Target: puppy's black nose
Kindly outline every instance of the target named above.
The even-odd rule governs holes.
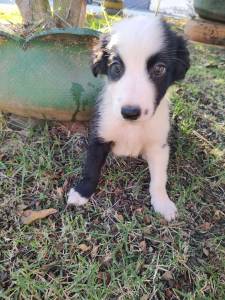
[[[121,109],[121,113],[124,119],[132,120],[136,120],[141,115],[141,111],[140,107],[136,106],[132,106],[126,105],[128,106],[123,106]]]

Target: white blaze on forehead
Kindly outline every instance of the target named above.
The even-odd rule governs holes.
[[[162,24],[158,17],[146,16],[139,16],[122,20],[114,25],[111,32],[111,39],[108,48],[116,47],[122,59],[126,61],[135,60],[145,60],[158,52],[162,49],[164,40],[164,36]]]

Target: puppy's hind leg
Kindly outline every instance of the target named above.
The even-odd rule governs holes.
[[[79,206],[84,205],[88,200],[88,199],[95,191],[100,177],[101,169],[105,162],[107,156],[110,150],[110,143],[106,143],[98,138],[92,138],[89,144],[83,174],[83,179],[69,191],[68,195],[68,199],[67,203],[70,205],[74,205]]]
[[[169,156],[169,147],[166,143],[165,145],[156,145],[149,147],[145,153],[145,157],[149,165],[151,176],[150,188],[151,200],[152,205],[155,211],[158,212],[168,221],[175,219],[177,212],[176,206],[169,198],[166,190],[167,174],[167,168]]]

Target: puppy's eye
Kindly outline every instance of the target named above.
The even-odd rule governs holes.
[[[122,63],[118,62],[116,62],[112,63],[109,67],[108,72],[108,76],[109,74],[110,79],[115,80],[119,80],[122,75],[124,71],[124,67],[123,67]]]
[[[152,75],[155,77],[162,77],[166,72],[166,68],[165,64],[161,63],[158,63],[154,65],[151,71]]]

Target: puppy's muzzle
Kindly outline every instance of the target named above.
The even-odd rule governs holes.
[[[131,120],[135,120],[139,118],[141,114],[141,110],[140,107],[136,106],[132,106],[126,105],[128,106],[123,106],[121,109],[121,113],[124,119]]]

